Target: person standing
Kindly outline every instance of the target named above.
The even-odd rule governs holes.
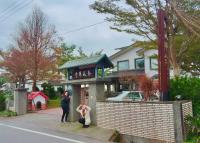
[[[67,120],[69,113],[70,99],[69,93],[70,92],[66,91],[62,94],[61,103],[61,107],[63,112],[61,120],[61,122],[64,122],[64,119],[66,123],[67,121]]]
[[[83,126],[83,128],[88,128],[91,122],[90,118],[90,114],[91,108],[90,107],[85,105],[86,104],[82,104],[78,106],[76,110],[76,111],[80,113],[81,117],[80,116],[79,123],[81,123]]]

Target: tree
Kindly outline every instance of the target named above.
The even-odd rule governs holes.
[[[88,55],[84,52],[82,47],[77,47],[76,45],[72,44],[73,45],[69,45],[66,43],[60,43],[62,44],[58,47],[54,49],[57,61],[57,65],[60,66],[67,62],[72,60],[79,59],[87,57],[91,57],[97,55],[101,55],[103,51],[104,50],[102,50],[95,52],[90,52],[92,53]],[[75,53],[77,52],[78,54]]]
[[[99,55],[102,55],[103,49],[102,50],[94,52],[93,52],[88,56],[91,57]]]
[[[110,28],[121,32],[125,32],[141,37],[147,41],[148,39],[153,45],[157,45],[157,39],[156,41],[157,31],[157,9],[163,9],[166,11],[167,19],[166,29],[167,33],[166,38],[166,45],[169,50],[169,55],[170,63],[172,66],[174,71],[174,75],[179,75],[181,70],[180,68],[182,61],[179,60],[182,55],[186,54],[187,50],[188,50],[191,43],[196,38],[200,39],[199,31],[200,33],[199,23],[200,25],[200,2],[193,0],[172,0],[168,1],[160,0],[151,1],[147,0],[128,0],[124,1],[116,0],[99,0],[94,2],[91,6],[91,8],[99,13],[109,14],[106,20],[115,24]],[[176,45],[177,36],[182,36],[180,44]]]
[[[55,47],[55,52],[57,59],[57,65],[60,66],[67,62],[68,61],[76,59],[76,57],[74,53],[77,47],[75,46],[77,45],[68,45],[65,43],[61,43],[60,47],[56,48]]]
[[[0,77],[0,87],[2,87],[2,85],[6,83],[7,81],[8,83],[8,79],[4,76]]]
[[[156,85],[154,84],[153,79],[150,78],[145,75],[145,76],[140,77],[139,87],[144,93],[144,99],[145,101],[149,100],[151,96],[152,96],[156,93],[157,89]]]
[[[3,62],[1,63],[1,67],[3,67],[8,71],[10,72],[10,79],[12,79],[12,81],[16,83],[17,83],[18,81],[20,86],[25,87],[26,76],[29,72],[27,62],[23,62],[27,60],[24,59],[28,59],[31,53],[28,51],[24,51],[22,52],[18,50],[14,49],[13,49],[8,53],[10,54],[5,54],[3,57]]]
[[[55,90],[53,86],[54,85],[52,85],[49,83],[44,83],[41,85],[43,89],[43,93],[49,97],[51,99],[56,99],[57,98]]]
[[[200,48],[199,49],[200,41],[198,40],[194,40],[196,41],[192,42],[190,48],[187,52],[187,54],[184,54],[181,58],[183,62],[181,63],[181,67],[185,72],[190,73],[191,73],[192,76],[199,76],[200,74]]]
[[[81,58],[79,59],[83,58],[88,57],[87,54],[85,54],[82,48],[83,47],[79,47],[78,52],[78,58]]]
[[[132,91],[130,90],[135,90],[134,84],[135,85],[136,85],[138,81],[137,82],[137,77],[136,76],[131,74],[127,72],[124,72],[120,74],[119,77],[119,82],[122,84],[128,85],[129,90],[128,88],[128,90]]]
[[[19,64],[26,64],[28,61],[28,74],[29,78],[33,81],[33,91],[37,90],[36,89],[36,84],[37,80],[42,80],[48,78],[51,73],[50,71],[54,71],[55,65],[55,59],[53,51],[53,48],[56,47],[56,41],[55,30],[54,26],[49,25],[47,24],[47,20],[44,14],[39,8],[35,7],[32,12],[21,25],[19,29],[18,35],[14,38],[16,43],[12,46],[18,49],[19,51],[24,52],[28,51],[31,55]]]

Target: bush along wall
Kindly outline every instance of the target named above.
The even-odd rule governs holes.
[[[0,111],[4,111],[6,107],[6,98],[3,92],[0,92]]]
[[[47,95],[50,99],[57,99],[58,98],[55,91],[53,86],[51,84],[47,83],[43,83],[42,85],[43,91],[43,93]]]
[[[170,80],[170,98],[171,100],[175,100],[175,98],[177,95],[181,95],[183,101],[184,100],[191,100],[193,104],[193,110],[194,116],[200,114],[200,80],[199,78],[191,77],[177,77],[175,78]]]
[[[191,100],[193,104],[193,112],[194,116],[192,117],[188,117],[187,124],[187,130],[189,131],[187,137],[187,142],[185,143],[199,143],[200,141],[200,78],[190,77],[177,77],[175,78],[170,80],[170,99],[172,100],[176,100],[176,96],[179,95],[181,95],[182,100]]]

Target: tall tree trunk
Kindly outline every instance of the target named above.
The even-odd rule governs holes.
[[[32,91],[37,91],[37,89],[36,80],[33,80]]]
[[[180,76],[181,70],[180,66],[177,64],[178,65],[174,65],[173,68],[173,74],[175,77]]]
[[[168,51],[168,59],[170,63],[169,68],[170,70],[170,65],[172,66],[173,70],[173,71],[174,76],[179,76],[180,74],[181,68],[180,70],[180,65],[178,64],[177,57],[177,53],[175,45],[175,35],[176,35],[174,30],[173,23],[173,17],[174,19],[172,12],[171,14],[172,8],[168,3],[166,6],[166,8],[167,20],[166,28],[167,32],[167,44],[166,42],[168,50],[167,53]]]

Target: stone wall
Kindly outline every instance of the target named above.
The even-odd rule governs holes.
[[[184,134],[187,134],[188,132],[186,128],[186,122],[185,122],[187,117],[189,116],[193,116],[192,107],[192,102],[186,102],[182,104],[182,111],[184,123]],[[185,137],[186,139],[186,136]]]
[[[184,120],[187,116],[193,116],[192,107],[192,102],[184,102],[182,103],[182,107],[183,111],[182,109],[183,115]]]
[[[96,110],[97,114],[97,126],[109,129],[114,129],[118,131],[122,134],[143,138],[159,141],[170,142],[178,142],[182,139],[177,139],[180,135],[178,134],[182,134],[182,129],[175,124],[180,121],[182,117],[176,116],[177,109],[175,105],[182,105],[181,102],[150,102],[97,102]],[[192,112],[192,110],[186,110],[191,106],[185,103],[183,107],[185,111]],[[177,130],[178,127],[181,131]],[[184,111],[183,114],[187,114]]]

